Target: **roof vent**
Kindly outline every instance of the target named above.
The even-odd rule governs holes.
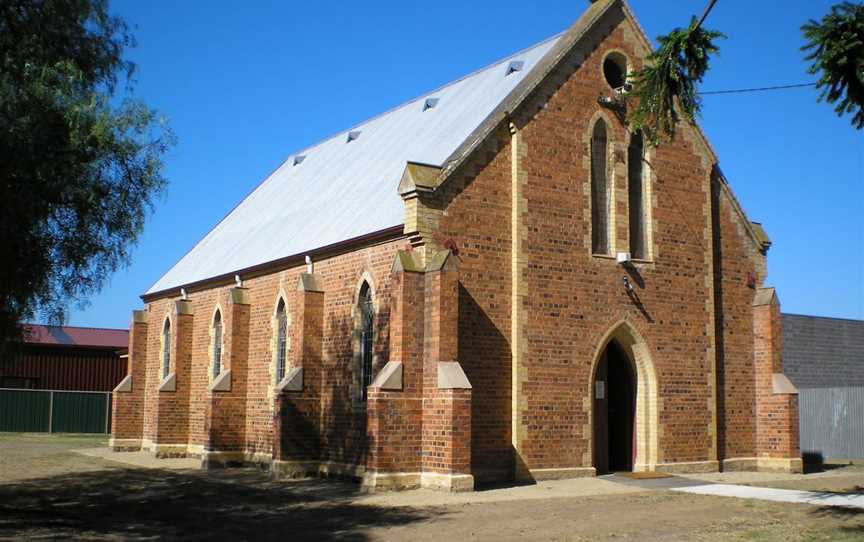
[[[423,111],[426,111],[433,108],[438,104],[439,100],[439,98],[435,97],[430,97],[425,100],[423,107]]]
[[[361,131],[359,130],[353,130],[348,133],[346,142],[350,142],[355,140],[359,138]]]
[[[306,159],[306,155],[296,155],[293,160],[293,165],[296,166],[300,164]]]
[[[512,61],[508,64],[507,70],[505,76],[507,76],[515,72],[522,71],[524,66],[524,62],[520,60]]]

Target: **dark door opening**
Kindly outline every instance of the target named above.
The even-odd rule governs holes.
[[[595,375],[593,388],[594,400],[594,465],[598,475],[611,472],[632,471],[634,450],[634,432],[636,381],[634,369],[628,357],[613,340],[607,347],[601,356]]]

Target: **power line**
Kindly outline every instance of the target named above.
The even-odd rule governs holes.
[[[801,84],[797,84],[776,86],[755,88],[730,90],[714,91],[700,92],[699,95],[710,95],[725,94],[742,93],[786,89],[808,87],[817,85],[814,83],[803,83]]]
[[[713,8],[717,1],[718,0],[711,0],[707,6],[703,14],[694,28],[694,30],[699,28],[707,17]]]

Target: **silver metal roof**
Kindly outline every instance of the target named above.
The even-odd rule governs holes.
[[[403,206],[396,189],[407,161],[440,166],[505,98],[560,38],[559,34],[338,134],[316,145],[293,154],[220,222],[144,294],[155,293],[244,269],[403,224]],[[510,71],[511,62],[523,62],[522,69]],[[429,98],[437,99],[433,107],[427,107]]]

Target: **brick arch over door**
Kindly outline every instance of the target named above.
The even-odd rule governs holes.
[[[610,342],[615,341],[620,348],[633,364],[636,370],[636,401],[635,424],[636,457],[633,463],[633,471],[652,471],[656,469],[659,451],[658,438],[659,428],[657,380],[655,367],[647,344],[636,329],[627,320],[622,320],[611,327],[600,341],[594,353],[590,378],[588,384],[588,397],[593,398],[588,402],[590,406],[589,418],[592,428],[588,449],[592,455],[591,465],[595,464],[593,456],[594,452],[594,421],[593,410],[594,384],[595,376],[600,359]]]

